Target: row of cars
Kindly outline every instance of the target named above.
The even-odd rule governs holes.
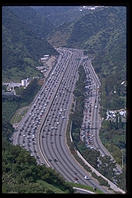
[[[70,53],[64,53],[66,54],[61,53],[60,56],[59,60],[45,84],[44,84],[32,103],[31,107],[24,118],[20,123],[16,131],[18,134],[18,144],[26,149],[31,152],[31,156],[35,156],[36,160],[37,158],[38,163],[40,163],[40,158],[37,152],[36,143],[36,134],[42,122],[43,118],[48,110],[51,103],[54,97],[55,91],[59,85],[61,78],[60,79],[61,76],[60,75],[64,73],[66,67],[65,66],[63,63],[67,61],[69,59]]]
[[[93,114],[93,109],[94,107],[97,108],[96,104],[95,106],[96,89],[96,85],[91,73],[90,68],[88,68],[88,66],[86,62],[84,62],[84,67],[86,75],[87,81],[86,79],[85,88],[85,98],[84,111],[84,115],[82,124],[81,128],[80,137],[83,142],[85,142],[86,147],[93,149],[94,147],[94,140],[93,140],[95,136],[94,129],[92,128],[92,124],[93,118],[92,120]]]

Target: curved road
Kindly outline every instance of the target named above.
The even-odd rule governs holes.
[[[109,156],[115,161],[113,157],[110,153],[104,146],[101,141],[99,135],[99,131],[101,127],[101,120],[99,112],[100,107],[99,104],[99,88],[101,84],[98,77],[95,72],[93,67],[92,66],[91,60],[88,59],[88,57],[86,58],[84,58],[83,64],[85,71],[87,75],[87,79],[89,79],[89,74],[91,75],[91,79],[92,79],[94,86],[92,87],[94,87],[91,101],[92,105],[92,110],[91,117],[92,115],[91,126],[91,134],[93,134],[93,147],[98,150],[99,150],[102,155],[102,156],[107,155]],[[117,165],[117,171],[121,173],[122,171],[122,170],[119,164],[115,164]]]

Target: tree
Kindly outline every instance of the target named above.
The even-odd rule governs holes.
[[[99,159],[101,162],[101,163],[98,169],[100,173],[109,179],[110,179],[111,181],[114,176],[114,169],[116,168],[116,164],[113,159],[112,161],[110,157],[110,156],[105,155],[104,157],[100,156]]]

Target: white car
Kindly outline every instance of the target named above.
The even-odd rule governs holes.
[[[92,149],[95,148],[91,146],[90,148]]]
[[[84,179],[88,180],[90,178],[88,176],[84,176]]]

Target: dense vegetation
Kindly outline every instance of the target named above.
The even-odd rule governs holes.
[[[12,6],[14,7],[10,7],[11,11],[18,17],[26,24],[30,27],[31,31],[35,33],[35,35],[36,35],[41,38],[46,38],[49,33],[54,29],[54,24],[50,22],[46,15],[44,13],[43,16],[40,12],[36,12],[35,8],[34,10],[33,8],[35,7],[27,6]]]
[[[18,88],[22,91],[16,92],[21,96],[19,97],[12,97],[2,98],[2,118],[5,119],[10,122],[10,120],[16,111],[18,109],[24,106],[28,106],[31,102],[40,88],[41,86],[39,84],[37,79],[35,79],[28,85],[29,86],[25,89]]]
[[[46,16],[50,22],[50,23],[54,24],[54,28],[55,28],[59,26],[64,23],[68,23],[72,21],[76,21],[81,15],[82,17],[82,13],[79,10],[79,6],[32,6],[32,8],[36,10],[36,12],[40,14],[42,16]]]
[[[104,120],[102,123],[102,126],[100,132],[100,136],[102,141],[106,148],[110,151],[117,162],[119,164],[125,166],[126,162],[126,124],[127,123],[119,121],[121,122],[115,121],[117,122],[112,122],[108,120]],[[123,156],[123,162],[122,159],[122,154]]]
[[[74,23],[65,23],[61,25],[60,26],[55,28],[48,36],[48,39],[49,43],[53,44],[52,45],[57,47],[64,46],[64,47],[67,46],[67,42],[70,35],[71,34]]]
[[[2,10],[2,63],[3,81],[14,80],[18,81],[23,78],[34,76],[41,76],[40,72],[37,71],[35,67],[39,65],[39,59],[45,54],[53,55],[57,55],[58,53],[47,41],[46,39],[41,37],[35,33],[36,28],[33,32],[32,26],[34,26],[30,24],[31,16],[30,9],[28,13],[28,7],[26,10],[24,15],[23,9],[19,8],[19,15],[16,15],[15,8],[14,9],[10,7],[3,7]],[[35,21],[33,21],[34,25],[35,26]]]
[[[79,75],[79,79],[78,80],[76,83],[76,85],[75,89],[73,93],[74,93],[76,103],[75,107],[75,111],[72,115],[72,128],[73,128],[72,132],[73,140],[74,138],[75,142],[78,142],[80,138],[79,135],[79,133],[83,119],[84,102],[85,96],[85,86],[86,76],[83,66],[80,66],[78,70]]]

